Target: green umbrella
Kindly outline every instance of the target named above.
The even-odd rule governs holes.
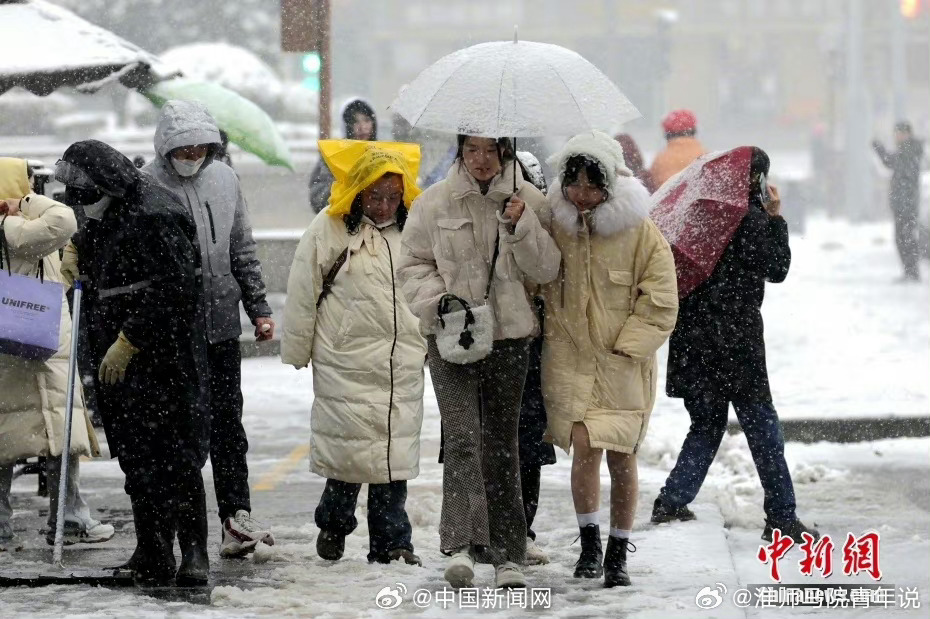
[[[231,142],[235,143],[245,150],[254,154],[270,165],[282,166],[294,170],[289,150],[269,115],[250,100],[218,84],[204,82],[182,78],[177,78],[156,83],[141,92],[154,104],[159,107],[169,100],[180,100],[195,101],[204,105],[214,117],[219,127],[226,132]]]

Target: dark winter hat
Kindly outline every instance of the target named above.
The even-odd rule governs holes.
[[[359,98],[353,98],[346,102],[342,109],[342,119],[344,124],[345,134],[346,138],[351,139],[355,138],[352,132],[352,127],[355,121],[355,113],[361,113],[370,118],[373,124],[373,128],[371,140],[377,140],[377,120],[375,112],[372,106],[366,100]]]
[[[71,144],[62,157],[63,161],[79,169],[85,173],[99,190],[110,196],[123,197],[141,180],[141,173],[127,157],[111,146],[98,140],[86,140]]]
[[[894,130],[898,132],[904,132],[909,134],[913,134],[913,131],[911,123],[907,121],[900,121],[895,124]]]

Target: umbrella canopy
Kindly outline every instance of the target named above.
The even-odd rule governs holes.
[[[159,107],[169,100],[175,99],[199,102],[207,108],[216,121],[219,128],[226,132],[231,142],[235,143],[245,150],[254,154],[270,165],[282,166],[294,170],[289,150],[269,115],[255,104],[242,96],[218,84],[178,78],[160,82],[142,90],[142,94]]]
[[[556,45],[525,41],[483,43],[460,50],[442,58],[427,68],[400,94],[390,107],[415,127],[487,137],[526,137],[550,135],[571,135],[594,129],[609,130],[622,123],[640,117],[640,113],[616,85],[592,64],[575,52]]]
[[[102,28],[90,23],[67,10],[42,0],[0,0],[0,95],[13,87],[22,87],[38,95],[47,95],[62,86],[75,86],[87,91],[95,90],[110,80],[118,80],[127,87],[141,87],[172,75],[172,71],[155,56]]]
[[[675,260],[680,298],[684,298],[709,277],[748,210],[752,147],[744,146],[729,151],[713,153],[700,157],[678,175],[667,182],[653,198],[653,206],[650,216],[671,245]]]

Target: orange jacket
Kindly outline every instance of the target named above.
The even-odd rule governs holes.
[[[654,190],[658,190],[667,180],[687,167],[697,158],[706,153],[705,149],[695,137],[677,137],[668,141],[667,147],[657,155],[650,169]]]

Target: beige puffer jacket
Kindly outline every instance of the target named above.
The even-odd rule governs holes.
[[[548,417],[547,439],[568,452],[573,424],[582,421],[588,429],[592,447],[625,453],[635,453],[644,438],[656,396],[656,351],[670,335],[676,321],[678,301],[675,268],[670,247],[648,216],[649,194],[636,178],[617,176],[610,199],[583,217],[563,196],[559,183],[553,184],[548,195],[553,215],[552,233],[563,255],[561,276],[543,288],[546,307],[545,335],[541,384]]]
[[[489,302],[493,307],[496,340],[528,337],[539,330],[528,292],[556,277],[560,259],[559,252],[548,231],[551,217],[545,197],[531,184],[518,175],[517,196],[526,202],[527,206],[512,235],[498,217],[503,205],[513,192],[513,165],[509,162],[494,180],[486,194],[482,195],[477,183],[460,162],[455,162],[445,179],[427,189],[416,200],[404,231],[402,253],[398,273],[406,297],[414,314],[419,315],[421,332],[426,335],[435,334],[437,326],[437,304],[443,294],[450,293],[462,298],[474,307],[483,305],[496,236],[500,234],[500,253],[496,264]]]
[[[66,415],[66,395],[71,334],[71,323],[67,301],[63,298],[62,303],[58,353],[46,361],[35,361],[0,353],[0,464],[8,464],[25,457],[61,455]],[[20,207],[21,215],[6,218],[4,228],[11,255],[12,271],[22,275],[36,276],[38,261],[44,261],[44,276],[47,281],[63,282],[58,250],[64,246],[77,228],[74,213],[70,208],[41,195],[29,194],[23,198]],[[96,437],[84,407],[80,382],[76,380],[72,422],[71,454],[100,456]]]
[[[311,411],[311,470],[324,477],[352,483],[384,483],[415,478],[419,471],[419,438],[422,421],[426,344],[419,332],[417,320],[409,310],[391,267],[398,264],[402,237],[396,225],[379,229],[364,218],[359,233],[350,236],[342,219],[322,212],[314,219],[299,244],[289,275],[281,352],[282,361],[300,369],[312,362],[314,399]],[[347,261],[338,272],[332,288],[317,311],[316,304],[322,290],[322,281],[345,248],[351,249]]]

